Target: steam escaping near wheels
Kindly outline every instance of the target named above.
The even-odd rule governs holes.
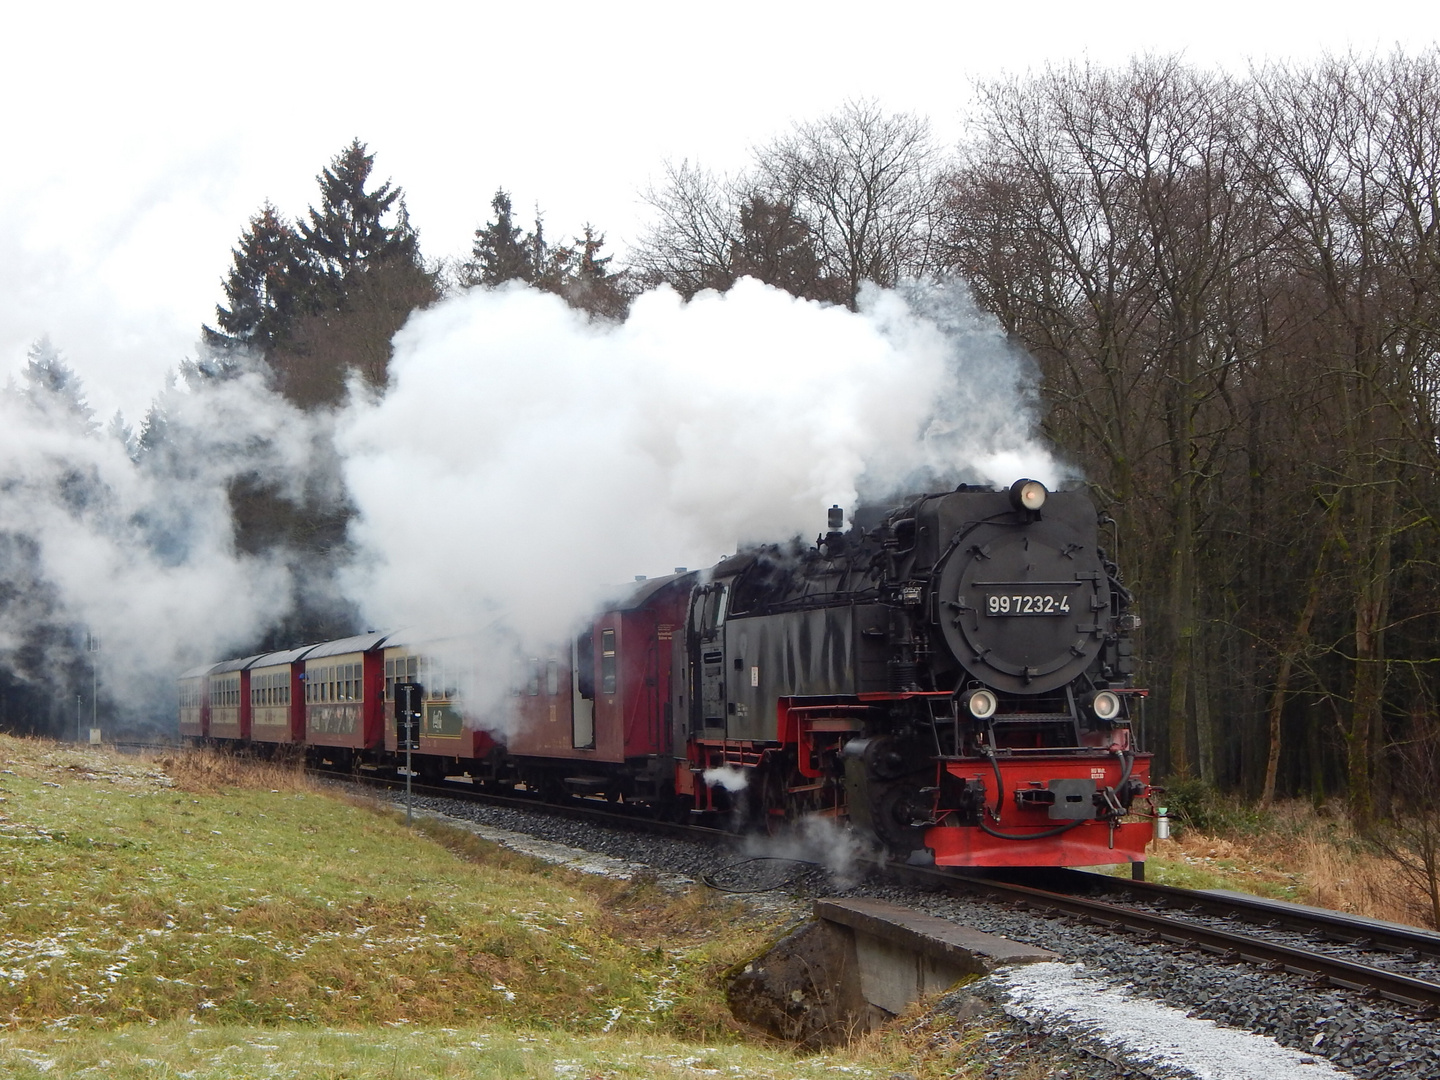
[[[702,771],[702,778],[705,784],[712,787],[718,786],[730,793],[737,793],[746,789],[749,783],[748,775],[745,770],[726,765],[708,769]]]

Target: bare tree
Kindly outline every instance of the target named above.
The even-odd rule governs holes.
[[[903,278],[923,277],[933,269],[931,252],[938,207],[934,179],[939,159],[927,119],[910,113],[886,114],[875,100],[851,101],[821,120],[795,124],[793,131],[756,151],[758,176],[776,200],[791,206],[810,225],[829,274],[844,284],[844,301],[854,309],[862,281],[891,286]]]
[[[1440,344],[1440,261],[1436,259],[1440,192],[1440,66],[1433,51],[1414,60],[1398,55],[1385,60],[1330,59],[1312,68],[1267,67],[1256,81],[1258,148],[1263,155],[1262,175],[1285,227],[1278,248],[1308,309],[1306,363],[1327,391],[1323,407],[1331,422],[1329,444],[1319,456],[1317,478],[1340,502],[1338,526],[1351,613],[1346,682],[1332,695],[1350,706],[1337,714],[1345,747],[1351,812],[1362,827],[1372,819],[1385,737],[1389,662],[1388,641],[1399,568],[1395,562],[1399,541],[1412,527],[1433,517],[1425,501],[1406,497],[1417,471],[1433,478],[1436,446],[1412,438],[1417,429],[1433,430],[1432,370]]]
[[[738,183],[683,160],[678,164],[666,162],[664,183],[650,186],[641,197],[659,216],[632,252],[632,269],[645,285],[668,284],[687,299],[705,289],[727,290],[737,278],[732,263],[740,233]]]
[[[1366,833],[1367,838],[1383,856],[1392,862],[1399,874],[1427,899],[1429,925],[1440,930],[1440,807],[1433,796],[1440,785],[1440,720],[1432,714],[1414,715],[1409,740],[1396,748],[1399,803],[1390,816],[1375,823]]]
[[[1213,782],[1216,770],[1198,560],[1210,505],[1209,494],[1240,419],[1232,393],[1248,355],[1254,261],[1268,239],[1265,208],[1245,173],[1246,132],[1238,87],[1222,76],[1206,75],[1168,58],[1146,58],[1117,73],[1074,65],[981,86],[977,133],[950,181],[944,244],[945,262],[976,283],[977,294],[1042,361],[1053,406],[1048,426],[1061,444],[1080,449],[1100,492],[1127,507],[1130,529],[1149,532],[1157,541],[1141,576],[1166,589],[1168,756],[1173,771],[1189,772],[1193,741],[1202,778]]]

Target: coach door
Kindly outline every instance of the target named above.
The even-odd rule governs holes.
[[[698,587],[692,600],[690,634],[690,660],[693,684],[692,695],[692,731],[703,737],[723,737],[726,723],[726,704],[724,658],[724,634],[725,608],[728,586],[723,582]]]
[[[576,749],[595,749],[594,713],[595,683],[594,631],[587,631],[573,642],[571,670],[573,674],[572,747]]]

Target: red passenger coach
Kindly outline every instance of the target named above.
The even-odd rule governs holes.
[[[273,744],[305,743],[305,702],[302,660],[314,647],[306,647],[265,654],[256,659],[249,670],[250,736],[253,742]]]
[[[498,745],[490,733],[477,727],[473,717],[462,711],[461,689],[468,688],[473,692],[479,691],[473,654],[477,646],[453,640],[413,642],[395,634],[386,639],[383,655],[384,661],[385,728],[384,745],[387,751],[396,752],[399,746],[394,716],[395,684],[416,681],[424,687],[418,751],[423,760],[413,764],[417,771],[443,774],[451,767],[464,769],[460,762],[487,761]]]
[[[246,658],[227,661],[217,665],[210,670],[208,681],[209,721],[207,734],[209,738],[229,740],[246,740],[250,739],[251,713],[249,695],[249,667],[260,657],[252,656]]]
[[[383,715],[384,669],[382,645],[387,635],[370,633],[315,646],[303,656],[303,667],[306,742],[311,746],[344,748],[353,752],[377,749],[383,745]]]
[[[521,662],[511,687],[517,720],[506,744],[512,758],[526,760],[520,771],[527,785],[580,794],[597,793],[655,802],[673,795],[674,761],[668,712],[670,693],[672,639],[683,623],[694,575],[671,575],[640,583],[626,600],[600,615],[572,645],[569,656],[534,657]]]
[[[179,733],[182,738],[201,739],[208,735],[209,710],[208,683],[208,673],[217,665],[208,664],[185,671],[178,677],[179,717]]]

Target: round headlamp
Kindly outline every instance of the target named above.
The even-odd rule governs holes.
[[[1090,703],[1091,710],[1098,719],[1104,721],[1112,721],[1120,715],[1121,709],[1121,701],[1119,695],[1109,690],[1103,690],[1096,693]]]
[[[998,700],[995,694],[987,689],[978,689],[969,694],[966,704],[971,715],[977,719],[987,719],[994,715],[998,706]]]
[[[1009,494],[1013,506],[1018,510],[1037,511],[1044,505],[1048,492],[1044,485],[1038,481],[1029,479],[1019,479],[1011,486]]]

